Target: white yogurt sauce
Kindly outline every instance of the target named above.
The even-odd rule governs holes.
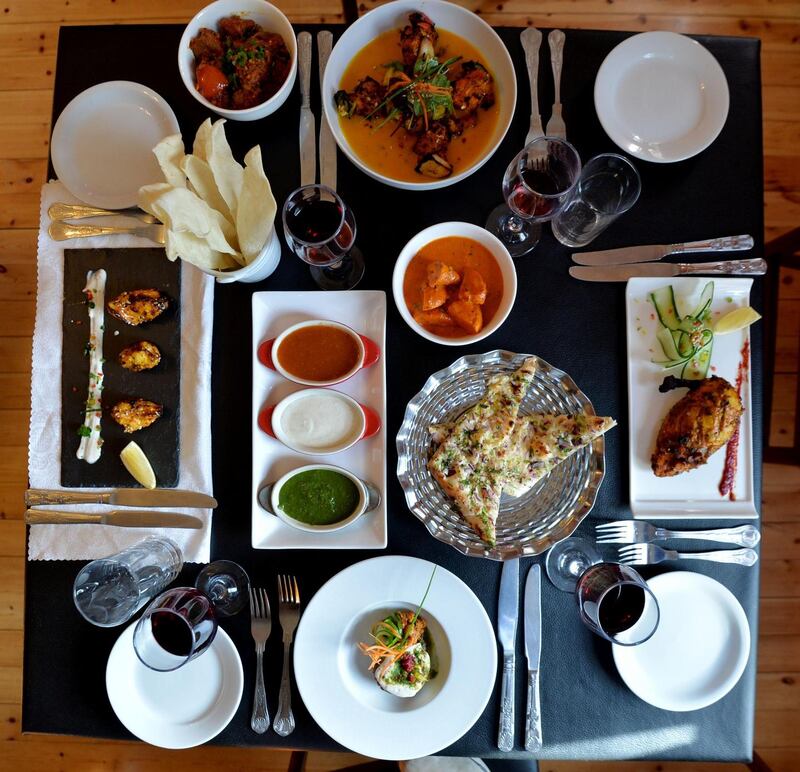
[[[103,340],[106,273],[103,269],[87,273],[87,282],[83,292],[86,293],[89,319],[89,340],[87,346],[89,365],[89,381],[84,422],[79,431],[81,438],[76,457],[92,464],[100,458],[103,441],[101,437],[101,421],[102,411],[101,398],[103,387]]]
[[[361,412],[355,405],[335,394],[316,394],[299,398],[288,404],[280,417],[280,429],[290,444],[307,449],[312,452],[333,452],[354,442],[360,435],[363,425],[363,418]]]

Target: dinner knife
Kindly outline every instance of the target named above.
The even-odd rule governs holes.
[[[503,650],[503,669],[501,685],[501,699],[498,738],[498,748],[503,751],[512,751],[514,744],[514,727],[515,721],[514,698],[515,666],[515,646],[518,611],[519,583],[519,558],[503,562],[498,603],[498,638]]]
[[[133,488],[129,489],[118,489],[105,492],[62,490],[30,489],[25,492],[25,503],[28,507],[42,505],[103,504],[122,506],[149,507],[161,507],[168,506],[194,508],[215,508],[218,502],[211,496],[193,491],[174,489],[159,489],[153,490]]]
[[[337,165],[336,146],[333,134],[327,120],[325,111],[323,107],[321,114],[319,142],[320,183],[336,191],[337,177]],[[333,35],[329,30],[323,30],[317,33],[317,42],[319,62],[319,78],[321,99],[325,100],[329,96],[323,93],[324,72],[331,52]]]
[[[316,175],[315,119],[310,107],[310,88],[312,43],[311,34],[305,31],[298,34],[297,38],[298,48],[298,64],[300,76],[301,104],[299,129],[300,173],[300,180],[301,186],[315,184]]]
[[[536,752],[542,749],[542,737],[539,680],[539,673],[542,637],[541,594],[541,567],[537,564],[530,569],[526,581],[524,601],[524,620],[525,648],[528,665],[528,686],[526,716],[525,747],[527,751]]]
[[[695,253],[725,251],[745,251],[753,248],[754,242],[752,236],[744,234],[707,240],[670,244],[634,246],[607,250],[578,253],[571,254],[573,261],[582,265],[602,265],[623,264],[656,261],[670,254],[683,253]]]
[[[655,263],[601,266],[573,266],[568,270],[572,277],[586,281],[601,282],[624,281],[634,277],[666,277],[699,274],[730,275],[764,275],[767,270],[767,262],[762,259],[724,261],[700,263]]]
[[[27,509],[25,515],[25,522],[29,524],[101,524],[113,526],[145,528],[168,528],[201,529],[204,524],[200,518],[175,512],[158,512],[150,510],[115,510],[103,513],[68,512],[63,511]]]

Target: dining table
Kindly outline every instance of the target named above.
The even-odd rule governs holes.
[[[268,588],[275,606],[277,574],[296,574],[304,602],[336,573],[356,562],[383,554],[410,555],[432,561],[459,576],[479,598],[492,622],[496,621],[501,562],[463,555],[433,538],[407,507],[396,475],[395,439],[407,404],[430,376],[462,355],[499,349],[534,354],[569,374],[592,402],[599,415],[614,416],[620,425],[605,436],[605,475],[594,508],[575,533],[591,537],[596,521],[629,518],[627,366],[624,283],[584,283],[568,276],[571,250],[555,241],[546,225],[537,250],[516,260],[517,300],[506,322],[486,340],[456,349],[425,341],[405,324],[391,299],[391,273],[402,246],[417,232],[440,221],[457,220],[481,224],[502,196],[501,182],[506,165],[523,145],[529,124],[530,101],[519,29],[498,28],[517,70],[518,98],[511,128],[493,156],[464,182],[425,192],[399,190],[371,179],[338,153],[338,192],[355,212],[358,244],[366,260],[366,272],[359,289],[386,290],[387,453],[388,547],[384,550],[256,550],[251,547],[251,319],[248,311],[253,291],[316,290],[306,266],[284,245],[278,271],[261,283],[216,285],[214,302],[211,413],[214,494],[220,503],[213,516],[212,559],[227,558],[244,566],[253,584]],[[544,747],[538,755],[546,759],[636,759],[748,761],[753,753],[759,567],[693,562],[690,568],[719,580],[740,602],[750,623],[752,648],[744,675],[730,693],[710,707],[690,712],[668,712],[649,705],[629,691],[615,669],[610,644],[590,632],[579,619],[575,598],[543,580],[541,690]],[[761,256],[763,227],[760,43],[757,39],[697,36],[722,66],[730,89],[730,110],[723,130],[710,147],[689,160],[665,165],[634,160],[643,182],[639,203],[592,243],[593,250],[636,244],[681,242],[720,235],[751,233],[756,243],[753,256]],[[86,623],[72,604],[72,584],[82,562],[49,560],[26,563],[22,731],[120,739],[132,737],[115,716],[106,693],[106,660],[122,628],[97,628]],[[53,122],[70,100],[89,86],[108,80],[132,80],[153,88],[173,107],[185,139],[211,114],[188,93],[178,74],[176,56],[182,25],[63,26],[60,31],[54,93]],[[567,29],[561,92],[567,135],[585,161],[597,153],[617,151],[594,114],[594,78],[605,56],[631,33]],[[265,169],[279,205],[299,184],[298,124],[300,99],[297,83],[287,102],[275,114],[251,123],[229,121],[225,129],[236,158],[260,143]],[[212,743],[289,749],[344,750],[317,725],[295,692],[296,730],[287,737],[252,732],[249,721],[256,664],[246,613],[221,621],[241,654],[246,688],[236,715]],[[465,735],[441,752],[446,755],[482,757],[532,757],[523,749],[525,690],[523,640],[517,639],[516,738],[514,750],[504,755],[497,747],[500,679],[482,715]],[[762,426],[762,334],[758,324],[752,328],[752,421],[756,504],[760,510]],[[267,697],[273,709],[277,702],[281,668],[281,636],[272,635],[264,656]],[[554,97],[548,59],[542,58],[539,101],[546,121]],[[202,566],[187,563],[177,581],[191,585]],[[684,567],[669,563],[641,569],[646,578]],[[755,278],[750,304],[762,308],[763,279]],[[298,25],[295,31],[329,29],[338,37],[343,25]],[[314,77],[310,105],[319,119],[321,95]],[[674,521],[676,526],[709,527],[720,521]],[[522,576],[543,557],[522,558]]]

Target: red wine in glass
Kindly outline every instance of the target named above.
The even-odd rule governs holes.
[[[646,598],[644,589],[636,585],[624,584],[615,587],[604,595],[599,605],[598,617],[601,628],[610,637],[614,637],[631,628],[638,622],[644,611]]]
[[[563,196],[570,188],[573,182],[570,170],[562,158],[551,156],[541,168],[530,167],[522,169],[508,199],[509,206],[519,215],[526,218],[547,218],[559,211],[563,203]]]

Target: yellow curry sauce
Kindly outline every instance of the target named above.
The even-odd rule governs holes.
[[[363,163],[371,169],[394,179],[412,182],[424,182],[432,179],[414,171],[419,159],[412,149],[416,138],[408,134],[393,121],[376,130],[360,116],[349,118],[340,117],[340,126],[351,147]],[[386,64],[402,58],[398,33],[395,28],[380,35],[357,53],[346,69],[339,88],[351,92],[360,80],[369,76],[382,83]],[[447,151],[447,159],[454,166],[453,174],[458,174],[475,163],[486,148],[495,130],[500,110],[498,101],[487,110],[480,108],[477,112],[478,124],[452,140]],[[461,56],[461,61],[475,60],[488,68],[486,61],[475,47],[459,35],[438,28],[437,54],[441,62],[453,56]]]

